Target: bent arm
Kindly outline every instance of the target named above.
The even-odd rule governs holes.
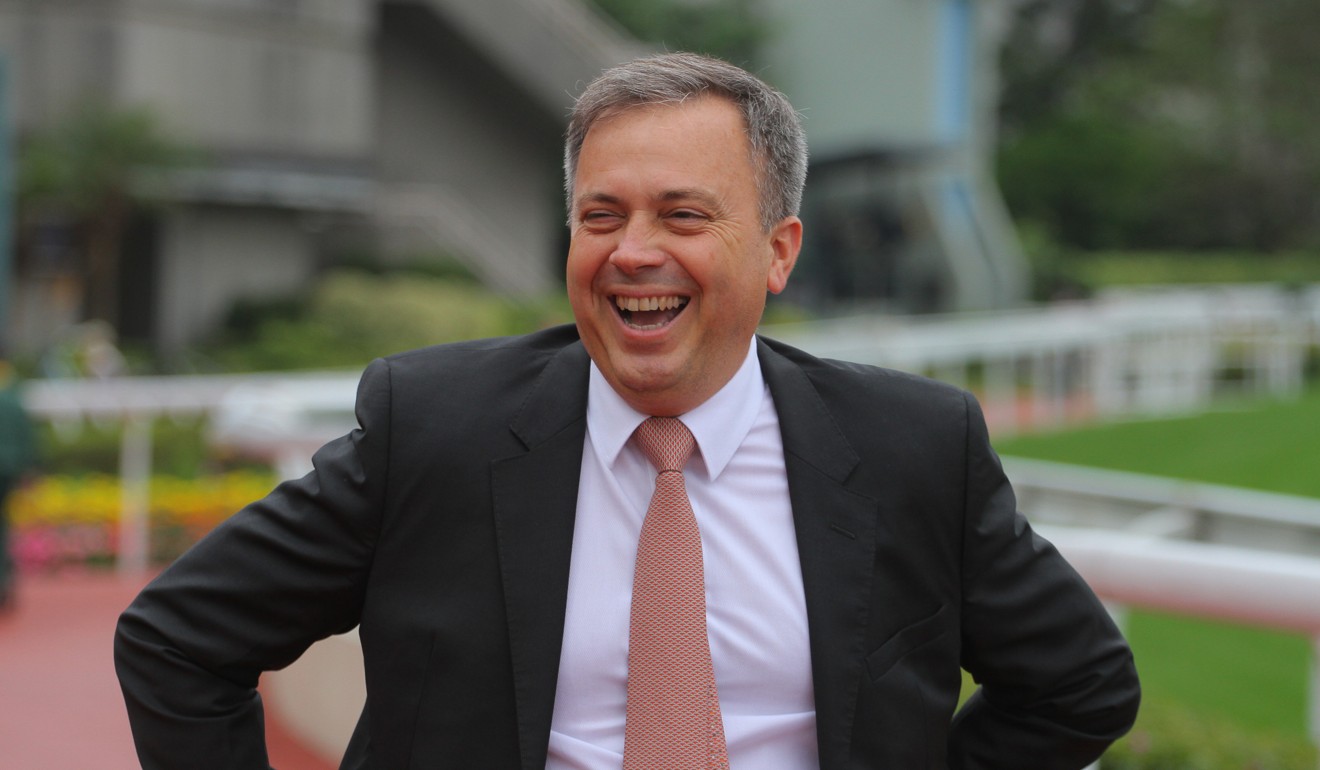
[[[1130,729],[1136,715],[1140,690],[1130,649],[1097,597],[1051,544],[1033,532],[1016,507],[1016,498],[989,443],[979,410],[969,398],[962,638],[963,666],[982,686],[954,718],[949,745],[949,767],[964,770],[1031,767],[1041,770],[1082,768],[1100,756],[1106,748]]]
[[[301,479],[285,483],[223,523],[149,584],[120,617],[115,637],[115,662],[139,756],[143,768],[268,768],[261,701],[256,689],[260,673],[288,665],[316,640],[351,629],[358,621],[380,512],[389,432],[389,371],[379,360],[368,369],[359,388],[357,411],[360,429],[321,448],[314,457],[314,470]]]

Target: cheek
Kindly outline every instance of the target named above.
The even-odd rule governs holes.
[[[599,312],[600,302],[596,291],[598,283],[603,279],[603,274],[608,268],[608,260],[598,257],[598,251],[587,251],[579,249],[571,249],[565,266],[565,277],[567,298],[578,320],[585,321]]]
[[[596,271],[595,265],[587,256],[584,250],[578,246],[570,246],[565,269],[566,281],[570,294],[580,288],[584,290],[590,287]]]
[[[589,277],[599,271],[604,264],[608,262],[611,255],[618,245],[616,235],[608,233],[594,233],[581,228],[571,234],[567,254],[568,271],[582,277]]]
[[[753,253],[723,253],[719,258],[708,263],[701,281],[709,293],[715,293],[720,296],[722,305],[731,309],[736,308],[743,309],[749,306],[763,303],[768,283],[768,265]]]

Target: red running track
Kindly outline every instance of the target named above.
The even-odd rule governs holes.
[[[112,636],[117,616],[139,590],[146,579],[124,579],[110,572],[79,572],[21,575],[14,607],[0,613],[0,767],[9,770],[132,770],[139,767],[113,667]],[[272,765],[281,770],[333,770],[337,765],[306,750],[267,713],[268,746]]]

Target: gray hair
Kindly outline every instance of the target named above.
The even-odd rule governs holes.
[[[636,107],[660,104],[676,104],[694,96],[710,95],[725,98],[735,105],[743,117],[756,176],[762,225],[767,231],[783,218],[798,214],[807,171],[807,146],[799,116],[785,96],[747,71],[718,59],[689,53],[672,53],[643,57],[607,70],[587,86],[572,110],[565,143],[564,164],[566,199],[571,218],[578,159],[587,133],[596,122]]]

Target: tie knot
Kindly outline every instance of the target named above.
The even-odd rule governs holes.
[[[658,417],[650,417],[639,426],[634,434],[640,448],[654,467],[659,471],[681,471],[694,450],[695,440],[689,429],[678,418]]]

